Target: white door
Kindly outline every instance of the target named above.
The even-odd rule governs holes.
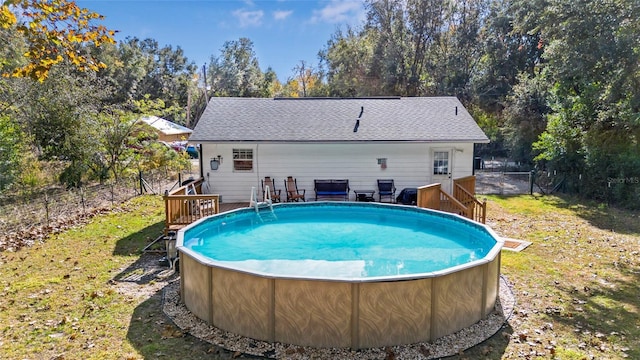
[[[451,172],[452,168],[452,158],[450,150],[436,150],[433,152],[432,183],[440,183],[443,190],[451,195],[452,183],[452,176]]]

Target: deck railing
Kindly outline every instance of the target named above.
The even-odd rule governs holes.
[[[431,209],[440,210],[440,192],[441,184],[437,183],[420,187],[417,190],[417,195],[416,204],[418,207]]]
[[[170,192],[166,192],[164,197],[165,205],[165,235],[168,231],[177,230],[204,217],[215,214],[220,212],[219,194],[202,194],[204,178],[200,178],[182,186]],[[476,199],[472,192],[467,189],[475,189],[475,176],[454,180],[454,195],[450,195],[441,188],[441,184],[432,184],[418,188],[417,197],[417,206],[449,212],[458,214],[481,223],[486,223],[486,201],[482,202]]]
[[[468,209],[468,217],[471,219],[481,223],[486,223],[486,201],[481,202],[472,194],[460,185],[454,183],[454,197]]]
[[[468,217],[468,209],[463,204],[441,189],[441,184],[437,183],[418,188],[417,199],[417,206],[420,207],[444,211],[458,214],[463,216]]]
[[[219,213],[219,194],[202,194],[204,178],[200,178],[182,186],[170,192],[166,192],[164,196],[165,206],[165,234],[169,231],[177,230],[195,221],[207,216]]]
[[[420,207],[444,211],[457,214],[482,223],[486,222],[486,203],[481,203],[471,195],[462,187],[458,187],[460,196],[464,196],[462,201],[456,196],[452,196],[440,188],[441,184],[437,183],[418,188],[417,197],[417,206]],[[473,202],[470,198],[474,200]]]
[[[472,175],[456,179],[453,180],[454,188],[454,197],[455,195],[455,188],[460,187],[464,189],[473,196],[475,196],[475,193],[476,177]],[[455,197],[459,200],[461,199],[459,198]]]

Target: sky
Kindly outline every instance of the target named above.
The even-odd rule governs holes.
[[[263,72],[270,66],[282,82],[294,75],[292,68],[304,61],[309,66],[316,67],[319,61],[317,53],[326,47],[327,42],[338,29],[345,30],[347,26],[357,27],[362,25],[365,18],[363,0],[187,0],[180,1],[172,0],[77,0],[78,5],[103,15],[105,19],[99,23],[113,30],[117,30],[116,41],[122,41],[128,37],[151,38],[158,41],[160,48],[169,45],[182,48],[186,57],[197,65],[201,72],[202,65],[209,64],[212,55],[219,56],[224,43],[246,37],[253,41],[253,49]]]

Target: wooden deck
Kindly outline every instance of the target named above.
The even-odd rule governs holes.
[[[166,192],[164,196],[165,208],[165,227],[164,232],[166,236],[170,231],[175,231],[201,218],[219,213],[220,209],[219,195],[215,194],[203,194],[203,187],[204,179],[200,178],[186,183],[182,186],[171,192]]]
[[[250,206],[248,202],[239,202],[237,203],[220,203],[220,212],[225,212],[241,208]]]
[[[433,204],[421,203],[422,207],[432,208],[440,210],[459,214],[481,223],[486,223],[486,202],[481,202],[476,199],[474,195],[465,190],[469,188],[473,189],[473,183],[470,188],[467,186],[463,187],[457,186],[455,196],[451,197],[451,195],[445,193],[436,195],[439,199],[436,200],[437,204]],[[225,212],[249,206],[249,202],[239,202],[235,203],[219,203],[219,212]],[[439,184],[433,184],[437,189],[440,190]]]
[[[165,236],[171,231],[175,231],[201,218],[219,213],[250,206],[248,202],[220,203],[218,194],[203,194],[204,179],[200,178],[189,183],[165,195]],[[454,180],[455,190],[453,196],[448,194],[442,190],[440,184],[427,185],[418,189],[418,206],[456,213],[482,223],[486,222],[486,202],[481,202],[476,199],[474,190],[475,184],[475,176]]]

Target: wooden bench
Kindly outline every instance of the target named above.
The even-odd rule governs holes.
[[[349,192],[349,181],[345,179],[324,179],[320,180],[316,179],[314,182],[314,188],[316,195],[315,199],[318,200],[318,198],[333,198],[340,197],[344,199],[345,201],[348,200]]]

